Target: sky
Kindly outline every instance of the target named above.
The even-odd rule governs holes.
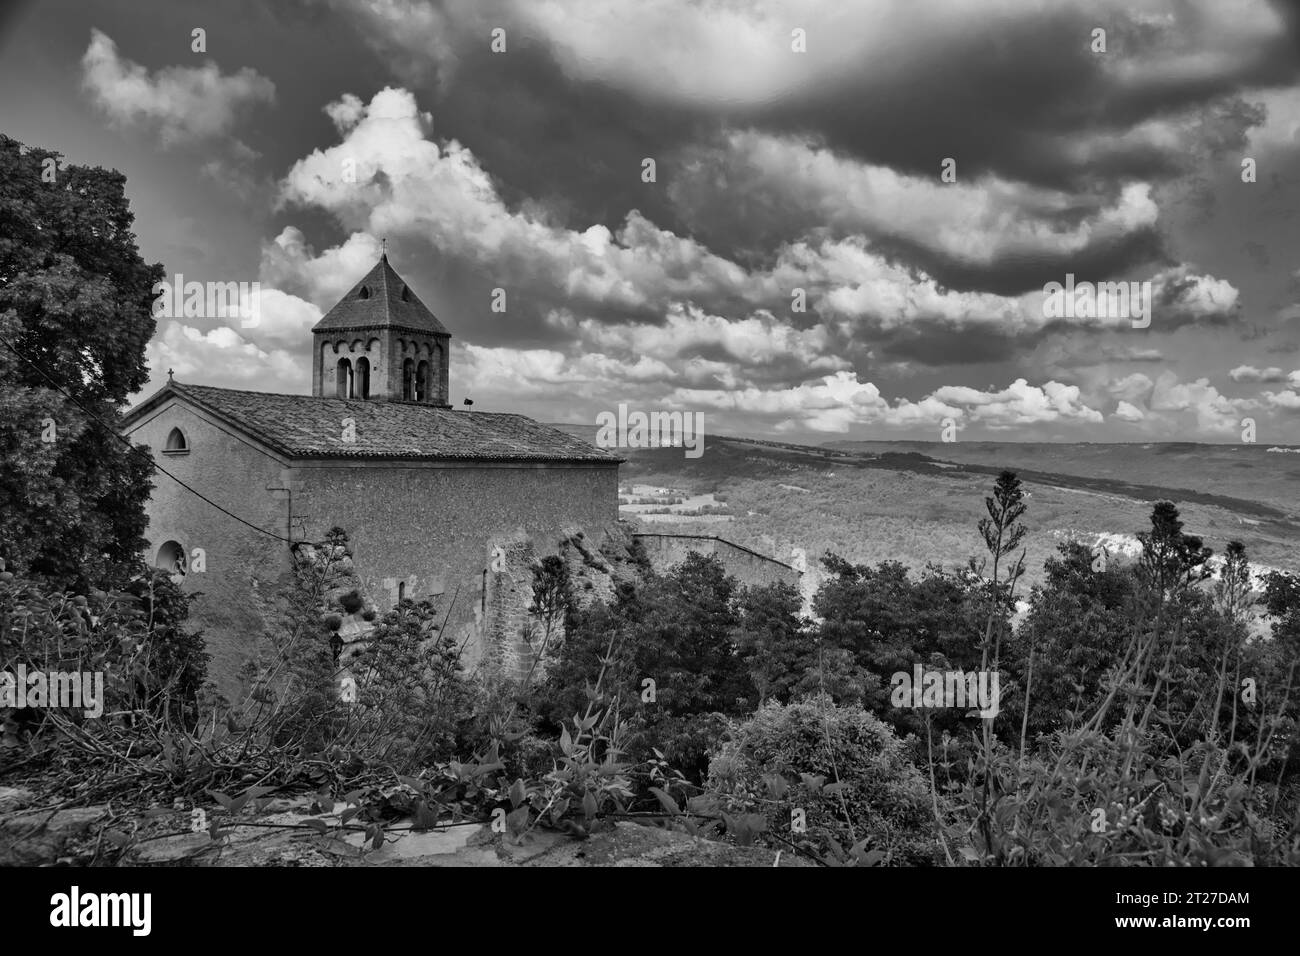
[[[167,379],[270,392],[310,393],[311,325],[372,267],[386,238],[390,262],[452,333],[451,403],[590,425],[603,410],[703,412],[706,432],[815,442],[836,440],[1173,441],[1300,443],[1300,3],[1271,0],[312,0],[189,2],[182,0],[19,0],[0,9],[0,132],[82,164],[123,171],[143,257],[190,281],[260,283],[260,319],[161,318],[148,350],[152,392]],[[1125,283],[1133,302],[1060,301],[1053,284]]]

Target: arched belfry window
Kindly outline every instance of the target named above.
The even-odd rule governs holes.
[[[350,359],[344,358],[339,360],[336,373],[336,398],[353,398],[353,371]]]
[[[368,400],[370,384],[370,364],[368,358],[360,357],[356,363],[354,377],[355,397]]]
[[[412,359],[408,358],[403,361],[402,378],[402,396],[403,400],[411,400],[413,396],[414,386],[415,365]]]
[[[183,547],[177,542],[170,539],[161,546],[156,557],[155,566],[168,573],[184,576],[187,570],[186,557]]]
[[[185,434],[177,427],[171,430],[167,437],[164,448],[164,453],[174,455],[185,454],[189,452],[189,446]]]
[[[421,361],[417,368],[415,379],[415,400],[421,402],[428,402],[429,364],[427,361]]]

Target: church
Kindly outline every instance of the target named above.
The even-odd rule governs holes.
[[[347,531],[355,574],[368,600],[381,612],[404,598],[432,600],[447,617],[446,629],[464,643],[467,665],[493,660],[493,646],[513,624],[500,609],[527,606],[532,561],[577,535],[593,542],[618,531],[618,470],[622,458],[522,415],[455,409],[449,403],[450,333],[389,264],[387,254],[312,329],[311,396],[235,390],[173,380],[126,413],[124,435],[151,449],[159,470],[148,507],[149,561],[183,576],[185,589],[199,592],[190,617],[207,636],[211,677],[228,696],[238,688],[238,674],[273,624],[274,602],[288,582],[296,543],[321,541],[334,526]]]

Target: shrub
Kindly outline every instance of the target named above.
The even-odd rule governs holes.
[[[886,724],[860,707],[837,706],[824,696],[784,705],[774,701],[763,705],[749,720],[734,724],[718,755],[710,763],[707,787],[725,814],[761,814],[766,833],[785,836],[820,853],[864,842],[870,860],[893,865],[925,865],[937,862],[940,850],[929,788],[920,772],[909,761],[903,744]],[[806,812],[806,833],[792,833],[792,811],[799,807]]]
[[[342,619],[340,615],[336,614],[329,614],[324,619],[324,624],[329,631],[335,632],[339,631],[342,625]]]
[[[340,599],[340,604],[345,612],[349,614],[354,614],[361,610],[364,605],[364,602],[358,591],[354,589],[343,595]]]

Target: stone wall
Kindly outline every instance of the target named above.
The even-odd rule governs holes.
[[[657,533],[635,533],[634,538],[642,546],[654,570],[661,572],[682,563],[690,552],[717,557],[729,575],[733,576],[741,583],[748,586],[765,586],[780,582],[800,587],[801,575],[795,568],[745,547],[715,536]]]
[[[520,538],[503,548],[502,571],[488,570],[487,610],[483,623],[486,664],[496,673],[521,679],[527,675],[535,657],[546,647],[546,656],[538,660],[534,680],[544,675],[547,661],[564,637],[563,621],[553,623],[549,642],[546,637],[545,622],[530,612],[536,568],[544,555],[555,554],[563,559],[568,570],[572,594],[578,607],[586,607],[596,601],[611,601],[618,581],[635,576],[631,554],[632,536],[620,522],[589,536],[585,530],[573,529],[554,542]]]
[[[286,543],[254,530],[183,489],[172,478],[158,472],[148,507],[146,559],[153,565],[163,544],[175,540],[193,561],[194,549],[202,549],[206,569],[187,572],[183,588],[200,594],[191,609],[191,623],[203,628],[210,659],[209,676],[229,698],[240,692],[239,670],[256,652],[268,623],[276,619],[278,597],[292,580],[290,552]],[[191,487],[246,521],[287,537],[289,532],[287,494],[266,489],[285,486],[284,462],[235,433],[220,422],[179,402],[169,402],[130,432],[131,441],[151,446],[156,461]],[[184,455],[162,452],[173,427],[182,428],[190,448]]]
[[[400,598],[429,599],[448,617],[445,629],[465,645],[464,663],[470,670],[490,657],[515,671],[529,658],[520,631],[531,596],[531,561],[559,551],[579,529],[597,542],[617,526],[617,464],[452,463],[367,460],[288,461],[184,402],[170,401],[135,426],[129,437],[152,447],[156,460],[196,489],[247,521],[295,540],[320,541],[336,525],[347,532],[359,585],[382,613]],[[152,562],[163,542],[176,540],[187,553],[200,546],[206,553],[206,571],[187,574],[184,589],[204,592],[193,607],[192,622],[203,628],[212,661],[208,672],[222,692],[232,697],[240,693],[239,670],[278,619],[277,599],[292,579],[288,544],[239,523],[159,473],[148,509],[148,557]],[[162,453],[168,433],[179,424],[191,447],[183,456]],[[498,547],[505,554],[504,571],[491,570]]]
[[[303,513],[308,536],[319,540],[334,525],[347,530],[359,579],[382,610],[392,606],[401,594],[414,599],[430,599],[449,616],[446,629],[466,645],[465,664],[471,669],[481,662],[514,666],[526,655],[518,625],[531,599],[531,562],[556,552],[575,528],[598,537],[617,522],[617,467],[605,466],[525,465],[330,462],[295,466],[295,510]],[[499,660],[489,660],[489,649],[500,652]]]

